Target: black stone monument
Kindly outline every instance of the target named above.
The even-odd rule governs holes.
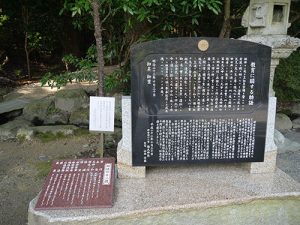
[[[268,101],[271,48],[266,46],[250,42],[229,39],[207,38],[175,38],[148,42],[135,45],[131,50],[132,90],[132,157],[134,166],[146,166],[166,164],[183,164],[211,162],[260,162],[264,160],[264,155]]]

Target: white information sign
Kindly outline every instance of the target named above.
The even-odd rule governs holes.
[[[113,97],[90,97],[90,103],[89,130],[92,131],[114,132],[114,122],[115,98]]]

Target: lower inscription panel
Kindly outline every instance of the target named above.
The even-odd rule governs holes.
[[[141,134],[139,146],[143,146],[143,150],[139,152],[144,155],[133,155],[138,165],[149,165],[174,163],[216,161],[230,161],[234,160],[243,161],[263,161],[263,154],[255,153],[255,149],[258,149],[264,146],[265,140],[259,136],[261,124],[258,124],[256,120],[248,117],[230,118],[190,119],[159,119],[152,117],[147,128],[144,136]]]

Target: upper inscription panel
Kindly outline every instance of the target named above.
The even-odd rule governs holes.
[[[270,57],[271,51],[269,47],[248,42],[213,38],[177,38],[143,43],[133,47],[131,56],[132,76],[133,165],[151,165],[169,163],[176,163],[210,161],[263,161],[263,156],[267,114]],[[198,42],[204,39],[208,42],[208,49],[203,51],[198,49]]]
[[[142,67],[146,69],[142,73],[143,92],[141,97],[145,103],[144,110],[149,114],[177,112],[198,112],[249,111],[253,109],[254,103],[259,104],[262,97],[262,91],[255,83],[262,83],[262,76],[256,79],[256,75],[257,60],[244,54],[238,54],[234,56],[226,54],[207,54],[200,56],[178,54],[169,56],[159,54],[147,56],[142,63]]]

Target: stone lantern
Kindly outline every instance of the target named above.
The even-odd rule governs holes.
[[[288,21],[291,1],[289,0],[250,0],[249,5],[242,18],[242,25],[247,28],[247,34],[238,39],[258,43],[272,47],[269,93],[269,103],[265,152],[265,160],[261,163],[250,163],[249,165],[251,174],[252,173],[274,172],[276,165],[277,147],[274,142],[274,130],[276,111],[276,100],[275,93],[273,89],[273,80],[276,66],[278,65],[281,58],[286,58],[300,46],[300,39],[291,37],[287,35],[287,30],[290,25]]]
[[[278,0],[274,1],[270,0],[251,0],[249,6],[243,16],[242,23],[243,26],[248,28],[247,33],[249,35],[286,35],[288,27],[291,25],[288,21],[290,6],[290,0]]]

